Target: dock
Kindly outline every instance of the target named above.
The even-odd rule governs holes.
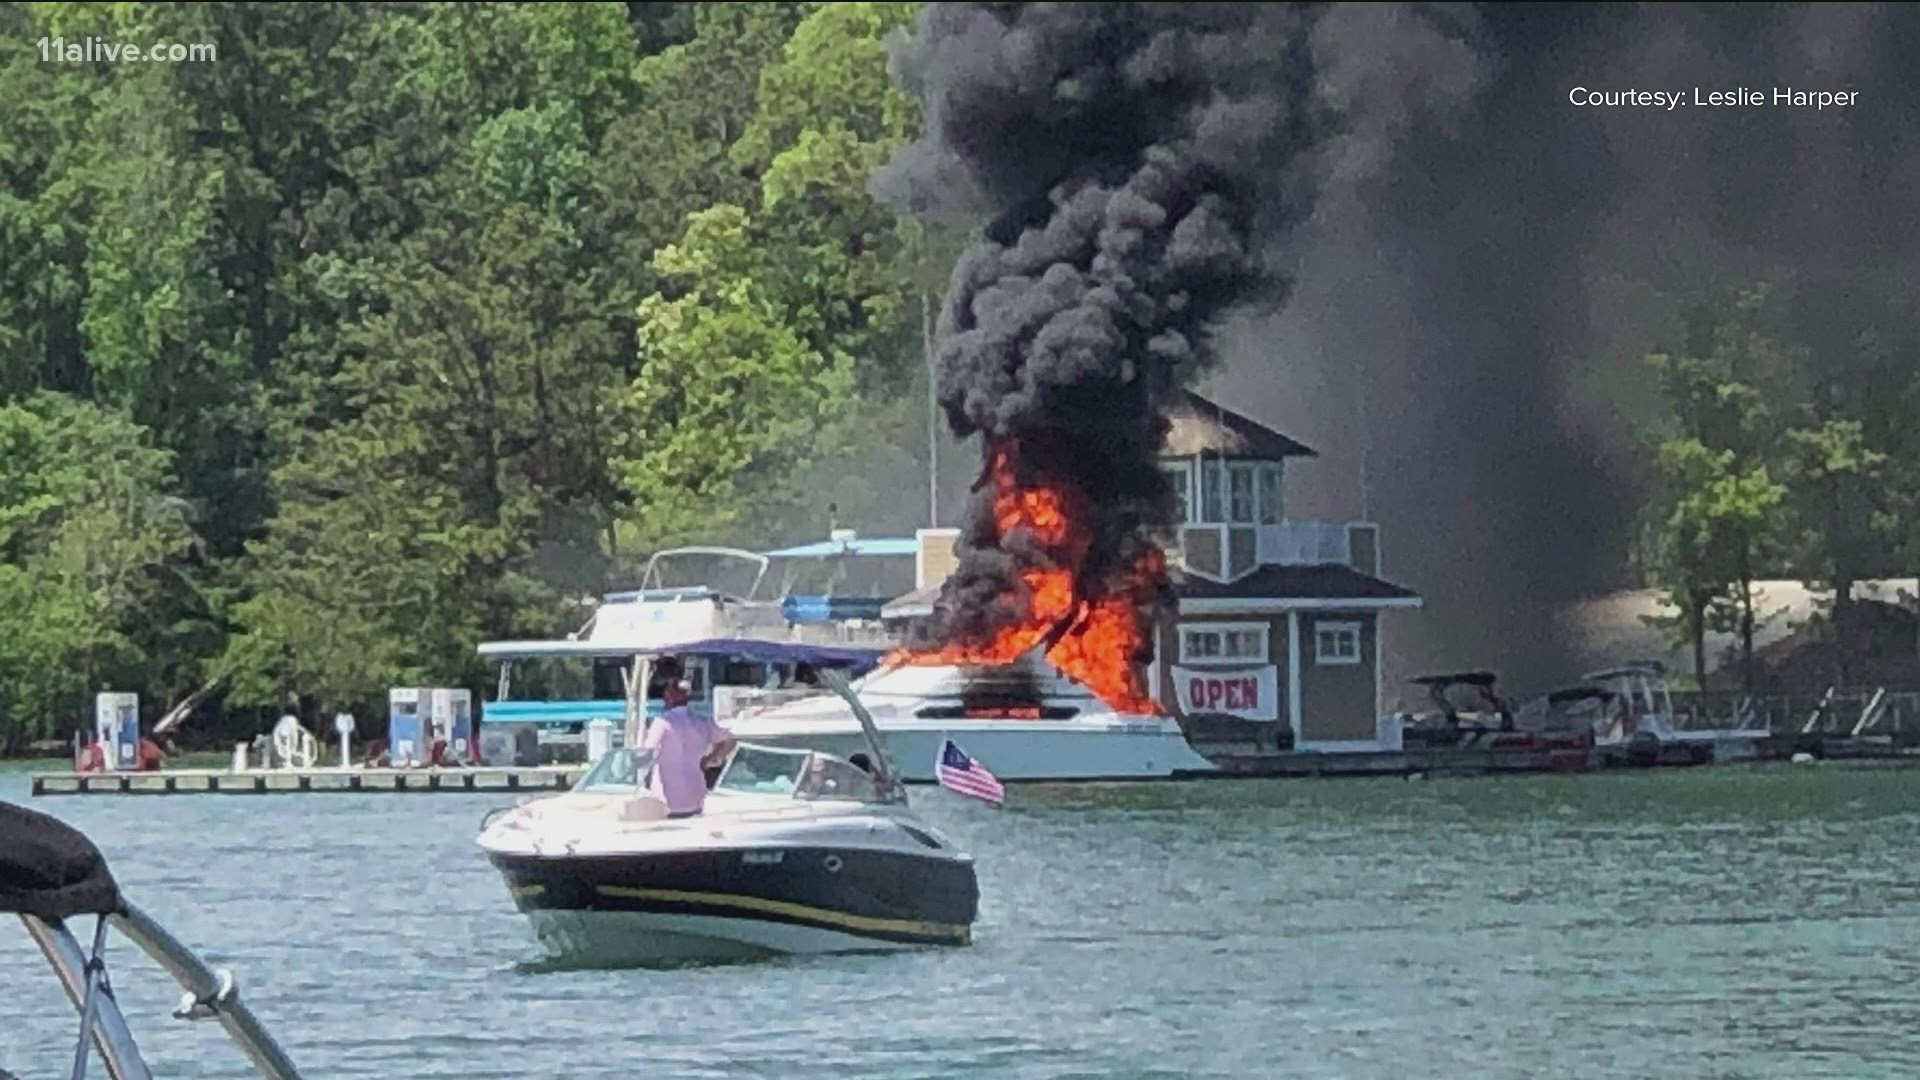
[[[32,796],[93,795],[177,795],[194,794],[255,795],[317,793],[551,793],[569,789],[585,771],[586,765],[452,768],[353,768],[326,767],[252,770],[241,772],[219,769],[188,769],[147,772],[36,773],[31,776]]]
[[[1318,778],[1425,775],[1482,775],[1500,773],[1558,773],[1586,771],[1600,766],[1591,754],[1577,751],[1460,749],[1395,750],[1391,751],[1315,752],[1272,752],[1210,755],[1221,771],[1215,773],[1175,774],[1179,778],[1217,777],[1222,778]]]

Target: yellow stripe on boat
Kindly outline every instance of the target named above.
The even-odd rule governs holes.
[[[664,902],[706,904],[817,921],[865,932],[902,934],[966,943],[971,929],[964,925],[925,921],[861,916],[792,902],[742,895],[603,885],[596,889],[606,896]]]

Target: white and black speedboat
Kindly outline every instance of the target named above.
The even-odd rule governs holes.
[[[620,747],[601,756],[571,792],[523,805],[490,818],[478,840],[551,957],[560,963],[599,966],[968,944],[979,903],[973,858],[914,815],[874,736],[864,759],[741,743],[718,773],[701,815],[675,819],[647,789],[650,755]],[[865,717],[841,678],[835,687]]]
[[[80,832],[47,815],[0,802],[0,912],[17,915],[55,973],[79,1017],[72,1078],[84,1077],[92,1050],[97,1050],[112,1080],[148,1080],[152,1076],[114,994],[104,957],[109,929],[118,929],[179,983],[185,991],[174,1017],[186,1020],[216,1019],[264,1077],[292,1080],[300,1075],[295,1065],[241,1000],[232,974],[214,970],[122,894],[97,847]],[[68,924],[94,916],[91,950],[83,947]]]

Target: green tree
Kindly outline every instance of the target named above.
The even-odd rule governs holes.
[[[185,566],[194,545],[185,505],[170,493],[169,456],[123,413],[93,406],[65,395],[43,392],[0,408],[0,609],[7,612],[7,632],[0,635],[0,751],[18,751],[27,740],[56,735],[87,713],[86,695],[94,689],[119,688],[166,694],[150,677],[153,648],[165,645],[170,626],[154,624],[151,602]]]
[[[917,108],[887,82],[884,39],[912,20],[915,4],[0,4],[0,86],[11,106],[0,149],[0,363],[0,398],[46,419],[45,389],[124,426],[165,465],[138,478],[177,501],[166,555],[141,582],[138,616],[120,623],[45,581],[55,564],[24,556],[5,565],[21,626],[12,639],[44,658],[96,620],[95,671],[166,694],[223,675],[235,701],[355,704],[392,682],[470,674],[475,639],[564,627],[567,599],[602,588],[611,563],[643,545],[690,534],[759,541],[818,518],[823,499],[864,517],[899,509],[879,475],[915,467],[899,448],[923,413],[904,393],[923,389],[918,310],[935,281],[927,242],[866,194],[867,174],[915,132]],[[40,36],[213,43],[216,63],[42,64],[33,45]],[[62,536],[89,536],[75,513]]]
[[[682,235],[688,214],[716,204],[753,205],[756,179],[729,161],[729,148],[753,117],[760,71],[778,55],[808,7],[797,3],[723,3],[697,4],[692,16],[693,37],[640,59],[634,66],[635,105],[614,122],[595,147],[593,207],[597,232],[608,238],[607,271],[632,304],[655,290],[651,269],[654,252]]]
[[[374,281],[380,303],[343,335],[352,353],[333,382],[349,413],[326,430],[294,432],[291,459],[274,474],[281,508],[264,540],[253,547],[247,579],[251,595],[236,612],[244,630],[227,657],[240,695],[266,702],[288,692],[333,706],[364,703],[363,694],[435,672],[473,674],[473,646],[484,636],[553,632],[562,595],[599,587],[595,538],[610,526],[616,494],[607,465],[618,373],[608,358],[619,347],[606,323],[580,316],[592,307],[567,269],[573,249],[562,228],[524,206],[485,222],[455,221],[420,232]]]
[[[1856,272],[1792,281],[1773,311],[1782,362],[1781,376],[1771,391],[1782,416],[1780,443],[1792,528],[1786,551],[1799,576],[1812,587],[1831,591],[1830,625],[1838,665],[1830,676],[1843,683],[1850,678],[1851,659],[1868,646],[1857,618],[1856,585],[1911,567],[1902,560],[1903,541],[1914,533],[1918,511],[1908,483],[1916,450],[1911,416],[1917,407],[1913,351],[1917,346],[1910,302],[1882,269],[1864,266]]]
[[[1660,494],[1641,541],[1641,557],[1667,592],[1667,600],[1680,614],[1665,624],[1676,630],[1691,652],[1696,684],[1706,686],[1706,632],[1713,624],[1716,608],[1729,612],[1742,640],[1743,676],[1751,686],[1752,644],[1755,621],[1752,553],[1777,518],[1785,488],[1770,478],[1765,464],[1740,469],[1731,450],[1714,450],[1694,438],[1675,438],[1659,446]]]
[[[818,431],[848,405],[852,385],[849,359],[809,348],[765,286],[765,252],[752,242],[746,212],[724,204],[692,215],[684,242],[661,249],[653,268],[675,291],[651,296],[640,306],[641,371],[624,397],[629,419],[616,459],[618,474],[633,498],[638,533],[648,545],[717,536],[738,523],[750,499],[790,482],[792,472],[811,452]]]
[[[1743,683],[1753,685],[1754,638],[1759,624],[1755,580],[1778,544],[1785,490],[1775,478],[1775,414],[1764,384],[1777,363],[1777,351],[1760,329],[1770,296],[1766,288],[1751,288],[1721,303],[1698,306],[1689,315],[1687,339],[1681,348],[1650,355],[1648,365],[1657,376],[1669,412],[1656,441],[1657,486],[1643,518],[1637,553],[1641,566],[1664,590],[1679,616],[1664,622],[1692,652],[1695,678],[1704,688],[1706,671],[1705,635],[1708,629],[1734,630],[1739,641]]]

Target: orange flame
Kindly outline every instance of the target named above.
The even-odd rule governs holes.
[[[1076,595],[1074,569],[1083,563],[1089,544],[1083,513],[1077,513],[1074,493],[1047,486],[1020,487],[1008,448],[1000,445],[989,454],[989,471],[995,490],[995,516],[1000,540],[1020,530],[1051,553],[1053,566],[1026,570],[1021,575],[1028,592],[1023,619],[1001,628],[989,642],[955,642],[930,651],[896,650],[886,658],[886,664],[1008,664],[1039,644],[1069,616],[1073,623],[1045,652],[1046,659],[1122,713],[1157,715],[1162,711],[1147,692],[1143,674],[1133,658],[1141,654],[1145,629],[1139,604],[1165,576],[1164,555],[1152,548],[1101,596],[1090,601]]]

